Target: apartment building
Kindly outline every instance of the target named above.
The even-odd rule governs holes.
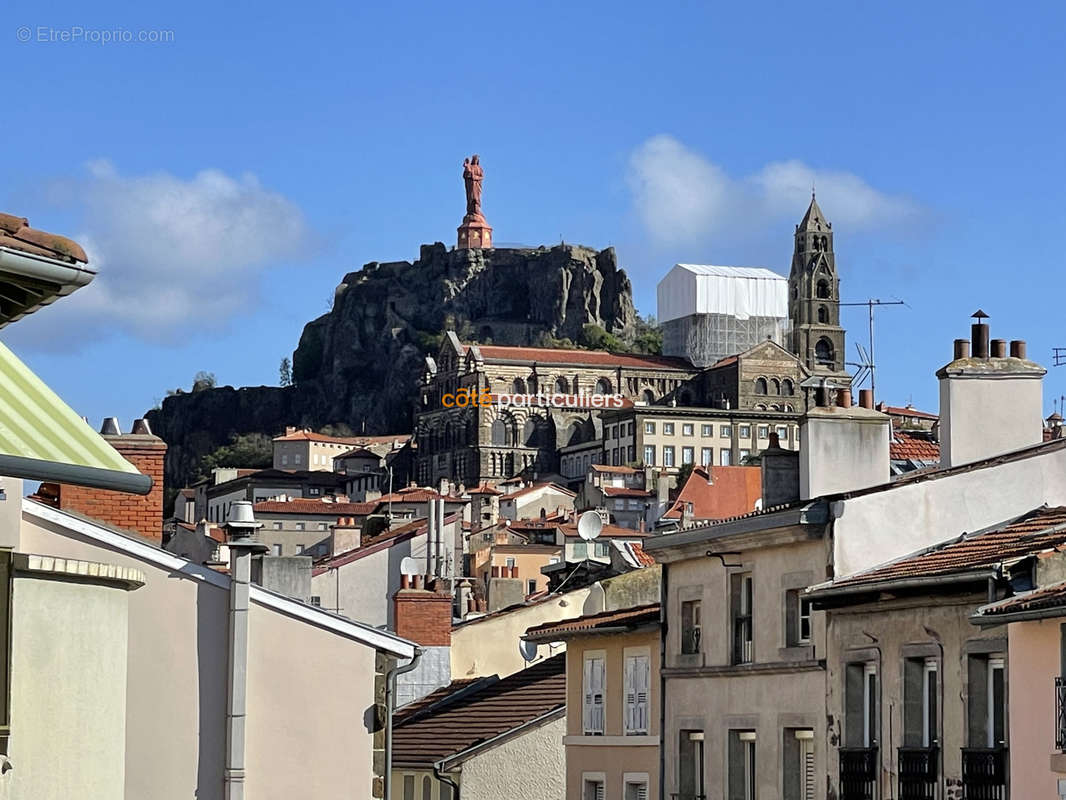
[[[281,470],[335,471],[334,459],[348,456],[353,450],[368,449],[384,459],[388,455],[405,447],[412,438],[409,434],[398,434],[375,436],[334,436],[288,426],[285,433],[273,439],[273,468]]]
[[[530,628],[523,640],[548,649],[559,642],[566,642],[566,727],[563,741],[566,752],[566,797],[578,800],[601,800],[608,797],[623,800],[657,800],[659,764],[659,604],[651,604],[599,613]]]

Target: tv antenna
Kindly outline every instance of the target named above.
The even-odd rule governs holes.
[[[1066,347],[1053,347],[1053,366],[1061,366],[1066,365]]]
[[[868,350],[864,350],[860,343],[856,343],[860,361],[856,363],[846,362],[851,366],[859,368],[854,379],[855,383],[861,383],[869,376],[871,393],[876,403],[874,348],[874,329],[875,307],[897,305],[907,305],[903,300],[897,300],[885,301],[871,298],[866,301],[858,302],[840,302],[839,306],[867,306],[869,315],[869,337]]]

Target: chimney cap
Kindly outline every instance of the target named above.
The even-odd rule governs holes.
[[[222,526],[227,532],[239,537],[249,537],[257,530],[263,527],[263,523],[255,521],[252,502],[243,500],[231,501],[229,518]]]
[[[980,320],[990,318],[983,310],[979,309],[971,315],[973,319],[974,318]]]
[[[133,423],[131,433],[139,435],[153,435],[148,420],[144,418],[137,418]]]
[[[105,417],[99,431],[102,435],[117,436],[123,435],[117,417]]]

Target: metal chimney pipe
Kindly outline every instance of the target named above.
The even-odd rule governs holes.
[[[860,400],[859,405],[863,408],[873,410],[874,404],[873,389],[860,389]]]
[[[1010,343],[1010,356],[1014,358],[1023,359],[1027,359],[1027,346],[1025,340],[1012,340]]]
[[[141,435],[153,435],[149,424],[147,420],[143,418],[135,419],[130,433]]]
[[[971,325],[971,336],[973,344],[973,358],[986,359],[989,357],[989,341],[990,331],[987,323],[978,322]]]
[[[123,435],[118,421],[116,417],[106,417],[103,421],[101,428],[99,432],[103,435],[118,436]]]
[[[1000,339],[996,339],[991,341],[990,355],[994,358],[1005,358],[1007,355],[1007,344],[1006,340]]]
[[[954,360],[969,358],[970,354],[970,340],[966,339],[954,339]]]
[[[852,407],[852,396],[849,388],[843,388],[838,391],[838,406],[845,409]]]

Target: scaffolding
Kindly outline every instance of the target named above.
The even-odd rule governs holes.
[[[771,316],[750,316],[744,319],[728,314],[705,313],[689,315],[678,319],[670,320],[662,324],[664,355],[686,358],[696,366],[702,368],[712,365],[720,359],[743,352],[768,339],[788,349],[787,336],[789,328],[787,318]]]

